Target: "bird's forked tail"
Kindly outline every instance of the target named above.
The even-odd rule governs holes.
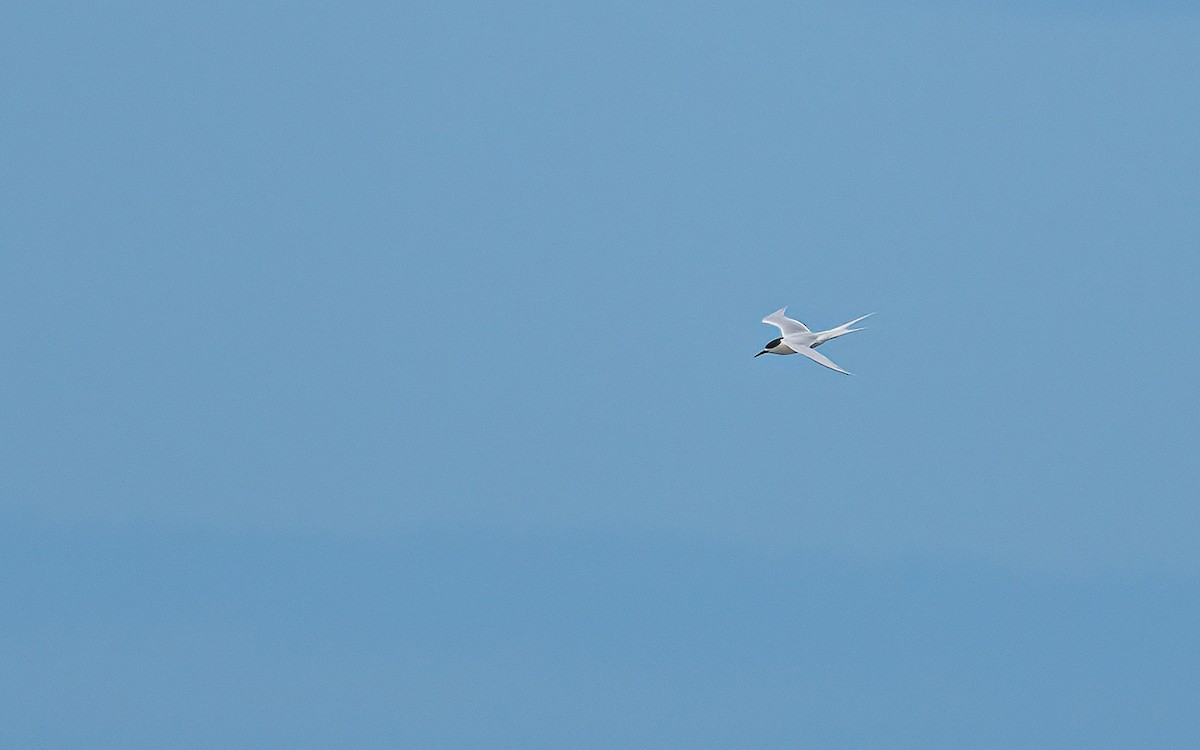
[[[851,328],[857,323],[874,314],[869,312],[868,314],[855,319],[827,331],[822,332],[818,341],[814,346],[844,335],[854,332],[865,330],[862,328]]]

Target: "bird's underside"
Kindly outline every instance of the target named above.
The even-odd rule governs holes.
[[[805,356],[819,364],[843,374],[852,374],[841,368],[824,355],[813,348],[814,345],[803,345],[798,343],[793,343],[789,338],[785,337],[784,342],[798,354]]]

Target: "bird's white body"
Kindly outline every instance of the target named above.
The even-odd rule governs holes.
[[[813,333],[805,324],[785,316],[786,306],[764,318],[762,322],[780,328],[781,336],[768,344],[756,357],[765,353],[782,355],[793,354],[801,354],[826,367],[847,375],[852,374],[838,366],[822,354],[815,351],[817,347],[833,339],[862,329],[851,328],[872,313],[860,317],[832,329]]]

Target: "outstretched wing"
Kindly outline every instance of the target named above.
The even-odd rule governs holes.
[[[850,375],[851,373],[841,368],[835,364],[825,356],[808,346],[798,345],[792,345],[785,337],[785,342],[799,354],[803,355],[824,366],[844,374]]]
[[[765,317],[762,322],[779,328],[783,336],[799,333],[810,333],[809,329],[806,325],[799,321],[788,318],[784,315],[786,308],[785,307]]]

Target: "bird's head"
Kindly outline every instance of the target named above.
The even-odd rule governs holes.
[[[754,358],[763,354],[771,353],[769,352],[778,346],[782,342],[782,338],[777,338],[765,345],[764,349],[754,356]]]

